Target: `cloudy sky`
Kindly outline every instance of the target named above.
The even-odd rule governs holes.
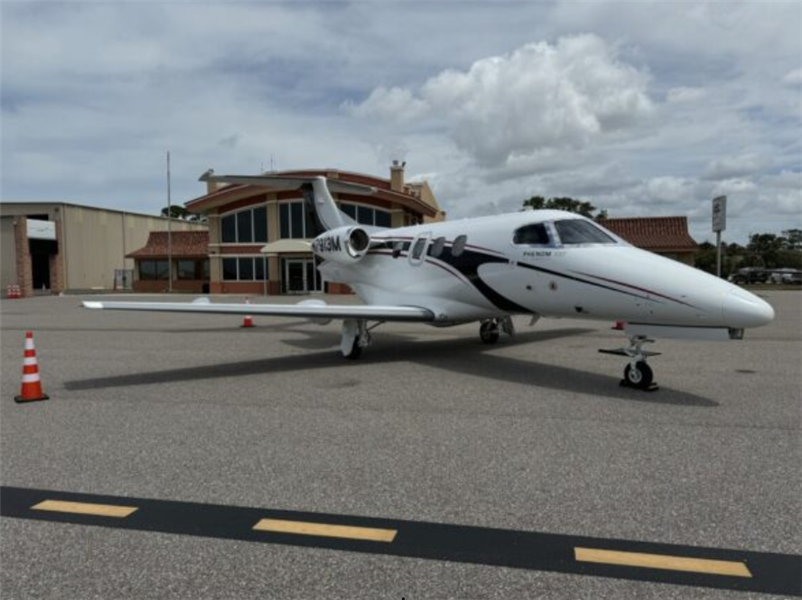
[[[204,192],[197,176],[211,166],[219,173],[253,174],[261,170],[326,167],[388,176],[391,159],[406,160],[408,178],[427,178],[450,219],[515,210],[531,195],[570,196],[590,201],[613,216],[688,215],[696,240],[710,239],[710,199],[724,193],[729,200],[727,240],[744,242],[749,233],[802,227],[802,2],[781,2],[297,2],[1,2],[0,11],[2,42],[1,200],[69,201],[153,213],[165,205],[165,152],[171,150],[173,203],[182,203]]]

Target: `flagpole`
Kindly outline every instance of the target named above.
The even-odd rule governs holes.
[[[172,220],[171,201],[171,188],[170,165],[170,152],[167,150],[167,192],[168,220],[167,229],[168,273],[168,291],[172,293],[172,258],[171,235],[171,224]]]

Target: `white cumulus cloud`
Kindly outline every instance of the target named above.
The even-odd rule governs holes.
[[[445,70],[415,89],[404,87],[376,88],[363,103],[347,107],[357,116],[399,120],[434,118],[446,123],[453,141],[479,163],[487,166],[500,165],[515,157],[532,155],[547,149],[582,149],[604,134],[627,130],[652,111],[652,103],[647,93],[649,73],[621,60],[617,47],[595,35],[583,34],[561,38],[553,45],[545,42],[529,43],[506,55],[484,58],[476,61],[466,70]]]

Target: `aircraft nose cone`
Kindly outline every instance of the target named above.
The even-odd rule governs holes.
[[[738,289],[725,294],[722,301],[722,313],[725,321],[729,327],[738,328],[758,327],[769,323],[775,318],[775,312],[771,305],[751,293]]]

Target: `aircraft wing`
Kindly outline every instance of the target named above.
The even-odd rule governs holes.
[[[332,305],[312,300],[290,305],[282,304],[256,304],[212,303],[205,299],[201,299],[191,302],[128,302],[84,301],[83,306],[88,309],[144,311],[202,313],[283,316],[291,316],[314,319],[358,319],[386,321],[428,322],[434,320],[435,316],[433,312],[425,308],[412,306],[344,305]]]

